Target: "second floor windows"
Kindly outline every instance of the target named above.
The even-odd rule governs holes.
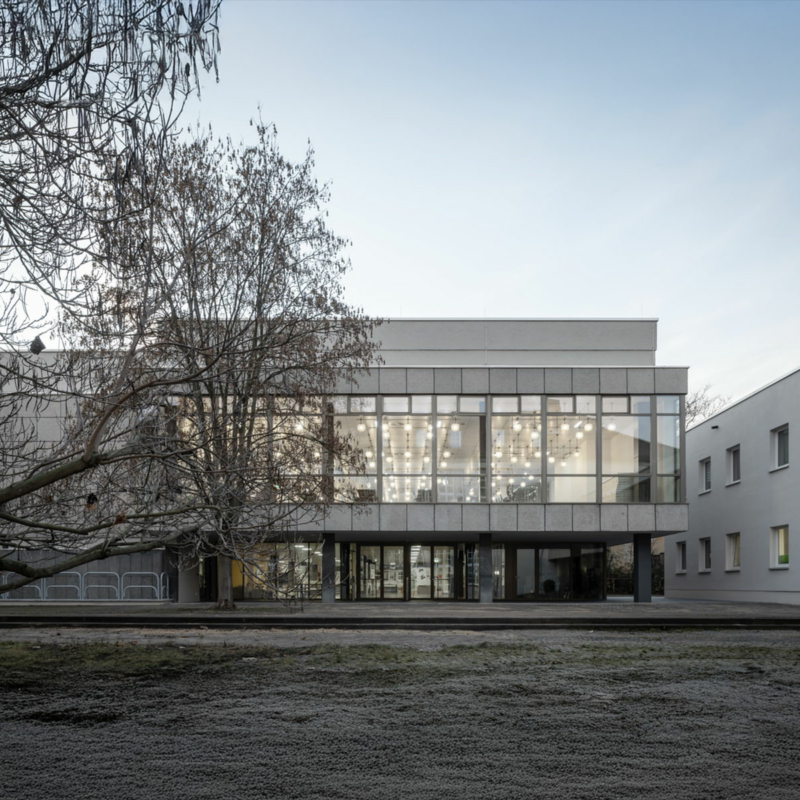
[[[775,429],[771,433],[771,445],[773,465],[774,469],[785,467],[789,465],[789,426],[785,425]]]
[[[707,458],[700,461],[700,493],[711,491],[711,459]]]

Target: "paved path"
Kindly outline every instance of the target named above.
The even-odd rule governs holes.
[[[778,604],[658,600],[648,605],[616,599],[611,601],[590,603],[527,604],[521,603],[365,603],[307,604],[304,609],[290,608],[274,603],[241,603],[236,612],[217,612],[207,604],[180,604],[156,602],[0,602],[0,627],[156,627],[187,628],[191,627],[344,628],[354,629],[491,630],[535,628],[654,627],[772,627],[800,629],[800,606]]]

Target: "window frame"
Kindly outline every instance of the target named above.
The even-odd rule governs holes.
[[[790,461],[791,455],[789,437],[789,424],[786,423],[770,430],[771,467],[770,472],[786,469],[790,466]],[[781,453],[781,438],[784,433],[786,434],[786,461],[781,463],[780,459]]]
[[[726,486],[734,486],[741,483],[741,444],[736,444],[726,450],[726,475],[727,477]]]
[[[788,570],[791,565],[791,551],[789,535],[790,535],[790,526],[786,524],[771,527],[770,532],[770,570]],[[785,562],[780,562],[780,538],[782,530],[786,532],[786,540],[787,550]]]
[[[703,537],[698,540],[698,574],[706,574],[710,573],[712,569],[711,548],[711,537]]]
[[[725,568],[725,572],[739,572],[741,569],[741,532],[733,532],[726,534],[725,545],[725,559],[726,557]],[[738,552],[739,558],[739,564],[734,564],[734,555]]]
[[[709,493],[712,487],[711,464],[711,457],[709,456],[699,460],[700,482],[700,489],[697,495],[703,495]]]
[[[687,541],[682,541],[676,542],[675,574],[687,574]]]

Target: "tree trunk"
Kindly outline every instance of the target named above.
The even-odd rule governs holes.
[[[219,555],[218,560],[217,593],[217,602],[215,608],[218,610],[235,610],[236,608],[233,598],[232,565],[232,559],[228,556]]]

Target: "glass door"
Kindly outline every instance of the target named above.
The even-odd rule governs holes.
[[[530,600],[536,598],[536,548],[530,547],[518,547],[516,553],[516,599],[523,599]]]
[[[431,547],[427,545],[415,545],[410,545],[410,599],[430,599],[432,595],[431,588],[432,567],[431,558]]]
[[[383,599],[404,600],[404,546],[383,546]]]
[[[455,546],[433,546],[433,595],[435,599],[455,599]]]

